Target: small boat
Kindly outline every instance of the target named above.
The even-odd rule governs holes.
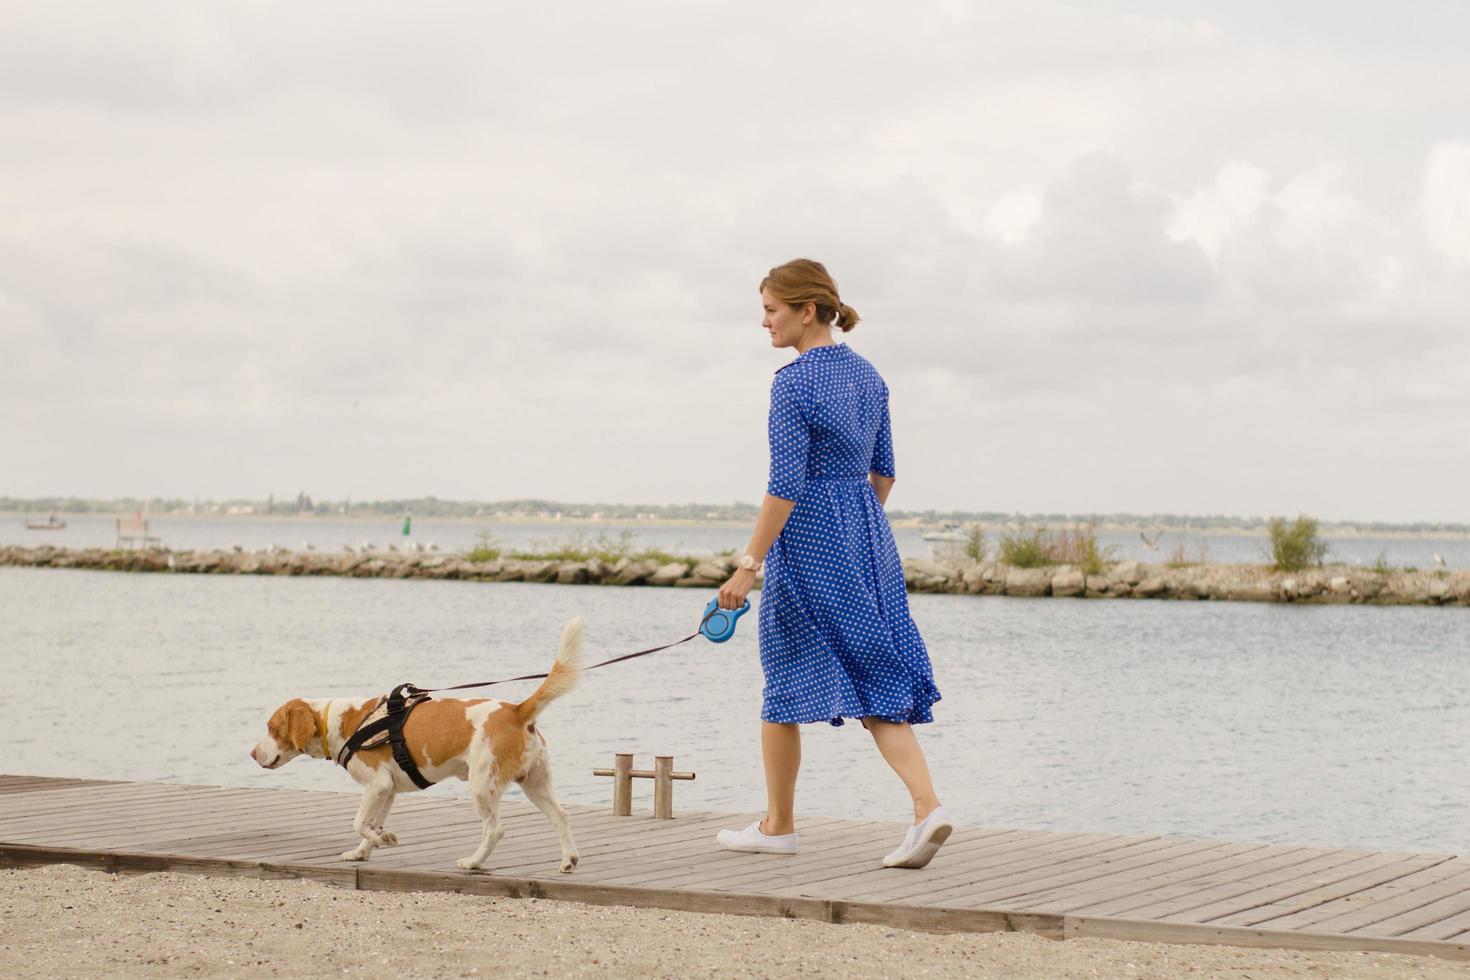
[[[924,531],[921,536],[923,540],[932,541],[962,542],[967,540],[967,536],[958,523],[950,522],[944,524],[941,529]]]
[[[55,514],[51,514],[46,520],[27,519],[25,522],[25,527],[30,530],[60,530],[66,528],[66,522],[62,520]]]

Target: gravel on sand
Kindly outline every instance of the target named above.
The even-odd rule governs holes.
[[[1060,942],[1024,934],[930,934],[883,927],[446,894],[351,891],[310,881],[196,876],[167,873],[124,876],[59,865],[0,872],[0,976],[61,976],[324,976],[473,977],[498,976],[780,977],[787,976],[1049,978],[1442,978],[1470,976],[1470,964],[1398,954],[1241,949],[1219,946],[1181,946],[1087,939]]]

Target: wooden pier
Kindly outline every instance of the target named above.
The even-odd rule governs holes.
[[[960,828],[929,868],[917,871],[883,870],[878,860],[901,836],[902,826],[817,817],[802,821],[802,854],[786,857],[722,852],[713,841],[717,828],[743,826],[753,815],[685,813],[672,820],[610,815],[605,809],[570,807],[582,863],[570,876],[557,872],[559,848],[550,824],[530,804],[502,804],[506,833],[483,872],[462,872],[453,861],[473,851],[480,827],[471,802],[430,793],[399,796],[388,824],[402,842],[362,863],[341,862],[338,855],[355,842],[351,829],[357,794],[0,776],[0,868],[69,863],[114,872],[162,871],[312,879],[360,889],[444,891],[885,925],[939,931],[1026,931],[1057,939],[1096,937],[1160,942],[1383,951],[1470,960],[1470,859],[1448,854],[1402,853],[1160,837],[974,827]]]

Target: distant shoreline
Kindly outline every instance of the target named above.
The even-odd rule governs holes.
[[[528,514],[512,516],[413,516],[414,524],[443,524],[465,526],[528,525],[588,528],[609,527],[752,527],[753,520],[727,518],[629,518],[570,516],[558,517]],[[255,513],[249,514],[158,512],[147,515],[154,520],[203,520],[248,523],[292,523],[306,525],[331,522],[370,525],[402,522],[403,516],[384,513],[342,514]],[[1172,536],[1221,537],[1267,537],[1266,526],[1218,525],[1181,527],[1108,522],[1089,525],[1097,531],[1114,533],[1163,532]],[[1323,521],[1319,535],[1324,539],[1441,540],[1470,540],[1470,531],[1397,529],[1380,530],[1349,524],[1332,525]],[[1090,526],[1078,521],[1030,521],[1010,522],[980,521],[960,524],[978,523],[991,537],[1022,526],[1065,527]],[[916,517],[890,517],[890,524],[896,528],[936,528],[951,522],[929,520]],[[64,517],[113,518],[127,515],[122,511],[56,511]],[[31,520],[50,511],[0,510],[0,519]]]

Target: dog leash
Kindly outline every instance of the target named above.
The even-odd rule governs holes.
[[[720,610],[716,600],[711,600],[705,611],[698,628],[694,633],[671,643],[622,655],[591,665],[583,670],[592,670],[666,650],[687,642],[702,634],[717,642],[721,642],[733,635],[736,619],[749,609],[749,600],[738,610]],[[404,685],[404,693],[410,696],[478,688],[512,682],[547,678],[549,673],[538,673],[490,681],[477,682],[433,689],[424,689],[409,685]],[[711,629],[712,621],[721,620]]]

